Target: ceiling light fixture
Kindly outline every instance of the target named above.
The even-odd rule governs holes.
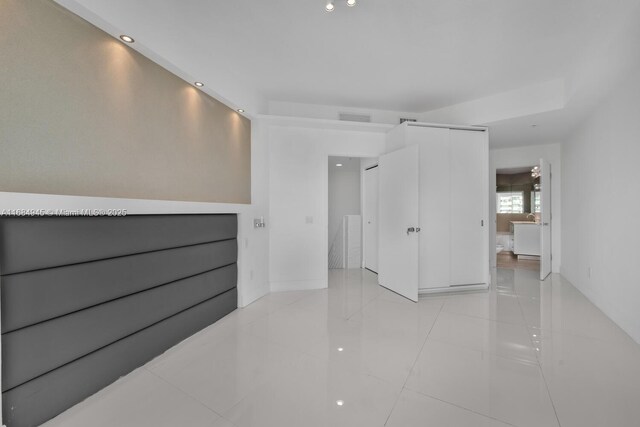
[[[541,173],[540,168],[539,166],[534,166],[531,171],[531,175],[533,178],[537,178],[540,177]]]
[[[334,1],[335,0],[327,0],[327,1],[325,5],[325,11],[328,12],[332,12],[336,9],[336,5]],[[357,0],[346,0],[345,2],[348,7],[353,7],[357,5]]]
[[[194,85],[198,87],[202,87],[205,85],[201,82],[197,81],[193,83],[195,84]]]
[[[344,401],[342,400],[337,400],[336,403],[338,406],[342,406],[344,405]]]
[[[237,111],[240,113],[244,113],[246,111],[243,109],[238,109]]]
[[[336,167],[341,167],[344,165],[340,163],[338,163],[337,162]]]
[[[123,41],[127,43],[134,43],[135,40],[131,37],[127,35],[120,35],[119,38]]]

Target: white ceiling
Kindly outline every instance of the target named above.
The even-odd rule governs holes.
[[[136,48],[168,68],[202,81],[224,101],[253,113],[265,113],[268,101],[280,101],[414,112],[423,112],[550,80],[574,75],[593,46],[612,37],[618,27],[637,15],[639,0],[358,0],[357,7],[349,8],[340,0],[334,13],[325,13],[323,0],[56,0],[62,5],[112,34],[123,32],[136,38]]]

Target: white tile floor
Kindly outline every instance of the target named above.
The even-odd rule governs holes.
[[[148,426],[277,427],[298,426],[537,426],[640,426],[640,347],[559,275],[539,283],[536,272],[521,270],[497,270],[497,279],[490,292],[426,297],[416,305],[376,285],[376,276],[365,270],[332,270],[329,290],[279,293],[266,296],[250,306],[233,313],[46,424],[50,427]]]

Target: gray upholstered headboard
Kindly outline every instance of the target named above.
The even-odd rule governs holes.
[[[146,362],[195,332],[213,323],[237,307],[237,218],[235,214],[200,214],[196,215],[137,215],[122,217],[0,217],[0,260],[3,420],[8,427],[34,426],[46,421]]]

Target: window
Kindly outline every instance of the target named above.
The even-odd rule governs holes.
[[[541,212],[540,207],[540,193],[539,191],[535,191],[531,193],[531,200],[532,212],[535,213],[539,213]]]
[[[518,192],[501,192],[497,193],[496,202],[497,200],[497,213],[501,213],[505,214],[512,213],[524,213],[524,199],[523,192],[522,191]]]

